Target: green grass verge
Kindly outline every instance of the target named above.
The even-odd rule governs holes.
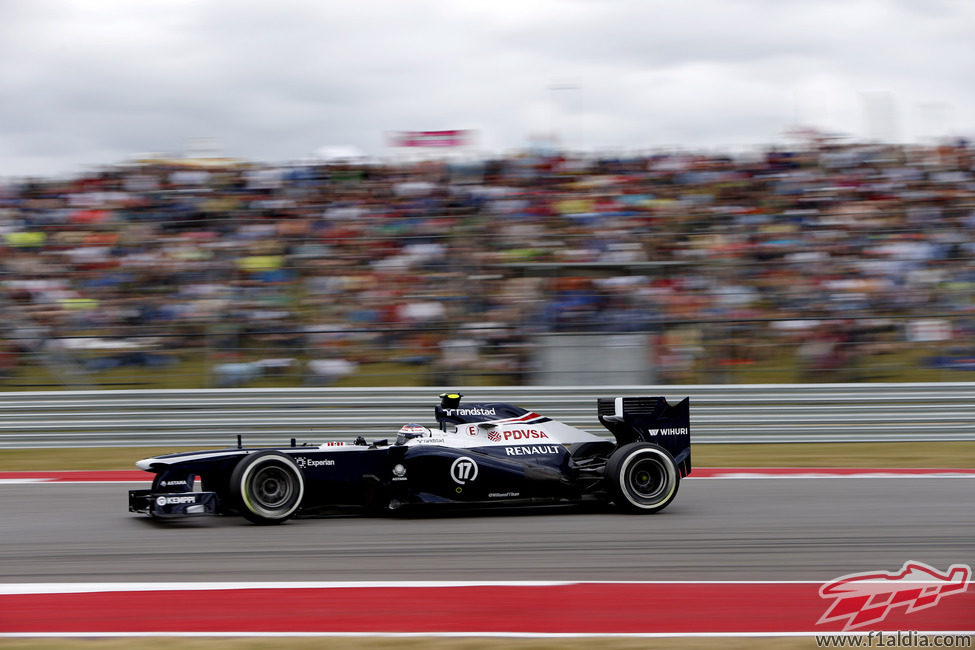
[[[107,389],[111,390],[130,389],[169,389],[220,388],[212,371],[214,364],[203,356],[187,359],[170,366],[154,369],[128,367],[85,374],[75,377],[65,374],[56,374],[42,366],[29,365],[20,367],[8,377],[0,379],[0,391]],[[406,387],[436,385],[438,378],[430,367],[394,362],[375,362],[361,365],[358,372],[327,385],[333,387]],[[305,378],[298,371],[278,374],[269,374],[247,382],[238,387],[259,388],[291,388],[317,384],[306,384]],[[455,385],[483,386],[508,385],[515,379],[507,375],[466,374],[450,378]]]
[[[693,465],[700,467],[846,467],[907,468],[975,468],[975,442],[940,442],[936,443],[817,443],[775,444],[697,444],[692,447]],[[154,448],[19,449],[0,451],[0,471],[134,469],[134,462],[145,457],[185,450],[190,448],[158,447]]]
[[[939,442],[933,443],[905,442],[885,443],[801,443],[779,444],[720,444],[692,445],[692,463],[700,467],[825,467],[926,468],[975,468],[975,442]]]
[[[972,371],[931,368],[927,360],[945,351],[934,344],[912,346],[908,349],[862,356],[844,368],[833,371],[804,372],[802,363],[796,356],[796,346],[770,344],[756,349],[756,359],[735,366],[722,366],[714,358],[702,357],[689,371],[668,380],[682,384],[723,383],[884,382],[962,382],[975,380]],[[296,359],[295,370],[281,374],[271,374],[246,382],[245,387],[299,387],[306,384],[300,370],[309,358],[303,351],[272,349],[246,350],[232,359],[220,359],[204,350],[182,352],[174,357],[174,365],[154,369],[130,367],[87,373],[73,380],[70,375],[29,363],[17,367],[9,377],[0,378],[0,390],[120,389],[133,388],[151,389],[204,388],[218,387],[213,369],[218,364],[230,361],[252,361],[265,357],[292,357]],[[401,363],[392,352],[385,357],[361,364],[357,372],[330,385],[342,387],[423,386],[449,384],[472,386],[508,385],[521,382],[517,377],[500,374],[456,374],[445,381],[431,365]]]

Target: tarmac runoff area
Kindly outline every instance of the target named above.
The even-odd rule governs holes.
[[[126,511],[127,473],[107,482],[60,482],[0,473],[0,513],[6,532],[0,543],[0,634],[239,634],[253,635],[352,634],[515,636],[600,635],[803,635],[843,628],[815,623],[830,604],[818,594],[823,583],[854,572],[895,571],[911,560],[945,571],[957,563],[971,564],[975,548],[975,471],[738,469],[704,471],[683,482],[677,500],[663,513],[647,516],[579,512],[561,508],[500,513],[400,518],[331,517],[298,519],[276,527],[256,527],[236,518],[200,518],[162,524]],[[894,630],[972,630],[975,592],[971,587],[922,612],[893,607],[885,621]],[[402,620],[390,615],[402,602],[423,603],[420,616],[410,607]],[[78,604],[121,615],[107,622]],[[260,603],[259,611],[239,616],[248,603]],[[220,617],[219,607],[236,607],[234,617]]]

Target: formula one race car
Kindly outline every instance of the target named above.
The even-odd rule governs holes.
[[[169,454],[137,461],[139,468],[156,474],[151,489],[129,491],[129,510],[160,518],[202,514],[238,514],[257,524],[279,524],[295,515],[353,505],[376,514],[420,505],[505,506],[598,502],[611,503],[624,512],[653,513],[665,508],[676,496],[681,478],[691,473],[689,399],[672,406],[662,397],[622,397],[597,399],[598,420],[613,434],[615,442],[506,403],[476,403],[460,407],[461,394],[442,394],[440,405],[434,407],[438,430],[411,423],[401,428],[392,445],[386,440],[368,442],[360,437],[353,442],[327,442],[323,444],[269,448],[244,448],[238,435],[237,448]],[[193,489],[199,476],[200,490]]]

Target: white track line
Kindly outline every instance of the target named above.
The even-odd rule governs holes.
[[[639,581],[332,581],[284,582],[121,582],[69,583],[0,583],[0,595],[61,594],[108,592],[198,591],[213,590],[298,589],[378,588],[384,589],[405,588],[458,588],[481,587],[542,587],[591,584],[634,585],[695,585],[808,584],[822,585],[823,580],[661,580]]]
[[[423,638],[427,637],[446,638],[600,638],[718,638],[724,637],[747,638],[804,637],[866,637],[870,632],[810,631],[788,632],[673,632],[655,633],[651,632],[637,633],[569,633],[473,631],[469,632],[251,632],[161,632],[98,632],[0,633],[0,638],[88,638],[109,637],[113,638],[142,637],[178,637],[182,638],[207,637],[225,638],[229,637],[282,638],[332,637],[375,638]],[[918,637],[937,636],[965,636],[975,634],[975,630],[949,631],[918,631]],[[885,632],[892,637],[897,632]]]

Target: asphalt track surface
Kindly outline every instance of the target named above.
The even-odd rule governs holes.
[[[878,569],[895,570],[910,559],[944,569],[952,563],[975,563],[975,478],[909,478],[747,479],[693,479],[684,481],[675,502],[664,513],[643,516],[561,509],[444,516],[370,518],[355,516],[298,519],[273,527],[254,526],[237,517],[198,518],[162,523],[126,512],[128,484],[0,484],[0,582],[266,581],[563,580],[571,581],[694,580],[828,580],[847,573]]]

